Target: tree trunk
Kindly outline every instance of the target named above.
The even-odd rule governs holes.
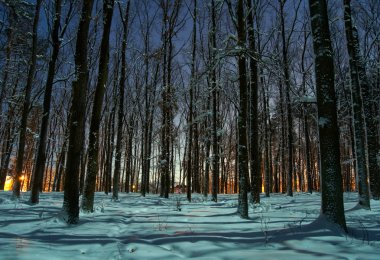
[[[317,90],[318,120],[319,128],[321,167],[320,165],[321,177],[322,201],[321,214],[329,221],[338,225],[347,232],[345,217],[344,212],[341,170],[340,165],[339,134],[339,130],[337,122],[337,114],[336,99],[334,85],[334,67],[329,26],[329,22],[327,12],[327,5],[325,0],[309,0],[313,41],[315,60],[315,71]]]
[[[30,106],[31,93],[36,66],[37,52],[37,43],[38,37],[37,33],[40,11],[42,0],[37,0],[36,3],[35,12],[33,21],[32,42],[32,50],[30,61],[30,65],[28,71],[27,81],[25,89],[22,110],[21,121],[19,129],[19,140],[17,152],[16,165],[16,174],[14,179],[13,192],[12,197],[17,199],[20,197],[21,181],[24,159],[26,138],[26,134],[28,117]]]
[[[290,81],[289,67],[288,54],[288,47],[286,43],[285,27],[284,14],[284,5],[286,1],[280,0],[280,8],[281,28],[282,48],[283,60],[284,78],[286,90],[285,92],[286,100],[287,111],[288,141],[288,159],[287,186],[287,196],[293,196],[293,122],[292,109],[290,95],[290,88],[291,90]]]
[[[69,132],[69,141],[67,155],[66,172],[64,188],[64,198],[63,207],[66,214],[65,219],[68,224],[77,224],[79,220],[79,191],[78,182],[80,163],[84,139],[85,121],[86,112],[85,109],[88,80],[87,45],[89,28],[93,4],[94,0],[88,0],[83,2],[76,43],[75,58],[75,64],[76,80],[72,82],[72,101],[70,111]]]
[[[344,17],[346,33],[348,54],[350,58],[350,63],[351,83],[353,90],[353,98],[357,97],[357,100],[353,100],[354,109],[361,111],[357,111],[358,120],[356,128],[360,128],[359,131],[358,136],[356,136],[356,143],[357,165],[361,159],[364,165],[360,167],[358,165],[359,187],[359,204],[366,208],[370,208],[368,180],[368,174],[366,166],[365,151],[365,141],[367,141],[368,169],[371,182],[371,190],[373,198],[379,200],[380,198],[380,168],[377,159],[377,154],[379,151],[379,144],[376,137],[377,133],[376,122],[376,116],[374,107],[376,103],[371,93],[371,86],[368,80],[362,55],[361,56],[360,50],[358,32],[353,20],[351,12],[351,0],[344,0]],[[364,124],[363,111],[363,107],[364,109],[366,132],[363,129]],[[367,135],[367,140],[365,138],[365,132]],[[359,149],[363,150],[360,153]]]
[[[239,53],[238,59],[239,79],[239,91],[240,93],[238,121],[238,160],[239,182],[239,194],[238,213],[241,218],[248,219],[248,203],[247,199],[248,185],[248,149],[247,134],[248,102],[248,95],[247,90],[248,88],[246,76],[246,60],[243,53]],[[238,39],[237,44],[240,50],[244,50],[246,42],[243,0],[239,0],[237,4],[237,9],[236,13],[237,19],[237,27]]]
[[[193,113],[194,108],[193,105],[194,93],[194,89],[196,81],[195,76],[195,70],[196,48],[196,37],[197,33],[196,29],[197,15],[197,0],[194,0],[193,23],[193,36],[192,51],[191,72],[190,85],[189,94],[190,98],[189,111],[188,127],[189,137],[188,141],[189,143],[188,147],[187,170],[187,198],[190,203],[191,199],[191,189],[192,185],[191,183],[191,179],[193,172],[192,154],[193,152],[193,133],[194,129],[193,120]]]
[[[123,128],[124,106],[124,92],[126,77],[126,55],[127,39],[129,16],[130,0],[128,0],[126,7],[126,13],[124,17],[122,15],[120,3],[119,4],[120,16],[122,17],[123,31],[121,57],[121,71],[120,76],[118,100],[119,104],[118,109],[117,134],[115,157],[114,182],[113,183],[113,193],[112,197],[114,200],[118,200],[119,184],[119,178],[121,170],[121,160],[123,136]]]
[[[114,0],[103,0],[103,23],[104,25],[102,39],[100,49],[100,56],[99,61],[98,76],[93,105],[89,135],[88,158],[88,162],[86,178],[82,200],[82,206],[81,210],[84,212],[93,212],[94,195],[97,175],[99,167],[99,131],[101,120],[101,113],[103,106],[103,98],[107,84],[108,74],[109,52],[109,39],[114,6]]]
[[[52,45],[53,49],[51,58],[49,62],[48,74],[46,83],[45,88],[43,108],[43,114],[41,124],[39,137],[39,141],[35,166],[32,179],[32,185],[30,201],[33,204],[39,203],[39,193],[41,186],[40,179],[42,179],[43,174],[45,170],[46,154],[46,149],[47,133],[49,122],[50,111],[52,90],[55,73],[56,62],[58,57],[61,41],[59,38],[59,34],[61,14],[61,0],[55,0],[55,11],[53,27],[51,34],[52,41]]]
[[[365,124],[363,114],[363,102],[361,90],[361,78],[359,78],[358,60],[360,53],[358,42],[358,40],[354,41],[354,26],[352,21],[351,12],[350,0],[343,0],[344,4],[344,13],[345,27],[347,42],[347,47],[349,56],[349,60],[351,81],[352,102],[353,112],[353,120],[356,157],[356,165],[358,180],[359,204],[362,208],[370,209],[370,205],[369,188],[367,166],[365,147],[366,146],[365,129],[364,130]],[[370,86],[366,85],[367,89]]]
[[[216,12],[215,1],[213,0],[211,2],[211,20],[212,26],[210,35],[211,39],[210,38],[211,44],[211,80],[212,102],[212,148],[213,152],[212,159],[212,201],[217,202],[217,196],[219,189],[219,147],[217,129],[218,118],[217,109],[217,88],[218,88],[216,80],[216,47],[217,49],[216,42]]]
[[[249,90],[250,94],[249,111],[249,123],[250,121],[249,130],[250,165],[251,177],[251,191],[252,199],[253,203],[258,204],[260,203],[260,196],[262,183],[260,166],[259,159],[259,139],[258,135],[259,131],[258,120],[258,87],[259,83],[258,74],[258,57],[253,57],[257,53],[255,41],[253,17],[253,10],[251,0],[247,0],[247,6],[249,13],[247,17],[248,31],[248,36],[249,48],[251,55],[249,59],[250,65],[250,77]]]

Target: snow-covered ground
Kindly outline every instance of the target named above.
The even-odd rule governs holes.
[[[371,200],[372,210],[355,209],[357,193],[345,193],[346,218],[349,229],[349,235],[342,233],[334,227],[328,226],[323,219],[319,218],[320,194],[296,193],[293,198],[280,194],[272,194],[270,198],[263,198],[260,206],[250,208],[250,220],[240,219],[236,214],[237,195],[219,195],[219,203],[204,201],[201,195],[193,195],[193,202],[187,202],[184,194],[171,195],[171,199],[163,199],[153,194],[144,198],[137,194],[120,194],[120,202],[111,202],[111,197],[101,193],[96,193],[96,209],[94,213],[80,215],[80,224],[69,226],[62,221],[60,213],[63,199],[63,193],[42,193],[40,205],[28,206],[29,193],[23,193],[19,202],[10,200],[11,192],[0,192],[0,259],[39,259],[158,259],[178,259],[185,258],[208,259],[369,259],[380,259],[380,202]]]

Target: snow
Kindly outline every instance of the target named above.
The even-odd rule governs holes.
[[[96,192],[94,213],[80,215],[80,223],[76,225],[68,225],[62,220],[61,213],[63,193],[42,193],[39,205],[28,205],[29,193],[23,193],[19,202],[11,200],[11,192],[0,192],[0,259],[161,259],[176,259],[185,258],[210,259],[379,259],[380,245],[380,201],[371,201],[372,211],[356,208],[358,197],[356,193],[344,193],[347,224],[349,228],[349,234],[342,233],[339,229],[330,225],[320,216],[320,194],[295,193],[293,198],[280,194],[271,194],[270,198],[262,197],[260,205],[250,206],[248,221],[237,216],[237,195],[218,194],[219,202],[205,201],[201,195],[193,193],[193,202],[187,202],[185,194],[176,194],[167,199],[160,198],[156,195],[149,195],[145,198],[136,193],[127,194],[121,193],[119,202],[111,201],[112,196]]]

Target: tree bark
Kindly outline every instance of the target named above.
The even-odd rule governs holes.
[[[250,160],[251,182],[251,191],[252,199],[253,203],[258,204],[260,203],[260,197],[262,182],[260,167],[259,152],[259,137],[258,114],[258,88],[259,84],[258,73],[258,57],[255,57],[256,53],[257,53],[255,41],[253,17],[253,10],[251,0],[247,0],[247,6],[249,13],[247,16],[249,49],[251,53],[249,60],[250,66],[250,77],[249,90],[250,94],[249,119],[250,124],[249,126]]]
[[[21,183],[21,177],[23,174],[23,168],[25,149],[26,137],[27,123],[30,106],[31,93],[36,66],[37,54],[37,43],[38,37],[37,33],[40,11],[42,0],[37,0],[36,2],[34,19],[33,19],[32,42],[32,50],[30,61],[30,65],[28,71],[27,82],[25,87],[23,104],[22,109],[21,121],[19,129],[19,140],[17,152],[16,165],[16,174],[14,179],[13,192],[12,197],[17,199],[20,197]]]
[[[358,39],[354,40],[354,26],[352,21],[351,12],[350,0],[343,0],[344,6],[344,15],[347,44],[349,59],[351,83],[353,118],[356,163],[359,196],[359,205],[366,209],[370,209],[370,203],[369,188],[365,144],[366,146],[365,129],[365,123],[363,113],[363,102],[361,90],[361,84],[363,79],[359,77],[359,72],[358,65],[360,52]],[[364,87],[368,88],[369,84]],[[371,124],[367,119],[367,123]]]
[[[72,101],[70,109],[69,134],[69,139],[67,155],[66,172],[64,187],[64,196],[63,209],[66,214],[65,219],[68,224],[77,224],[79,220],[79,189],[78,185],[79,171],[84,140],[85,124],[85,119],[86,113],[85,109],[88,78],[87,48],[89,27],[91,19],[91,14],[94,0],[88,0],[83,2],[76,43],[75,58],[75,67],[76,79],[72,83]]]
[[[334,79],[334,68],[333,57],[330,34],[326,0],[309,0],[313,40],[315,67],[317,90],[318,120],[319,128],[321,167],[320,165],[321,176],[321,180],[322,198],[321,213],[327,220],[339,226],[347,232],[345,217],[344,212],[341,169],[340,166],[339,130],[337,122],[337,112]]]
[[[194,108],[193,101],[194,97],[195,77],[195,70],[196,48],[196,42],[197,36],[196,38],[197,33],[196,29],[197,15],[197,0],[194,0],[193,23],[193,36],[192,49],[191,72],[190,84],[189,95],[190,97],[188,127],[189,137],[188,141],[189,143],[188,147],[187,172],[187,198],[190,203],[191,199],[191,189],[192,185],[191,181],[193,172],[193,164],[192,160],[193,146],[193,134],[194,130],[193,119]]]
[[[53,82],[55,74],[55,69],[60,47],[61,41],[59,37],[60,22],[61,16],[61,0],[55,0],[55,12],[52,32],[51,33],[53,51],[49,62],[48,74],[45,89],[43,105],[43,114],[41,122],[38,148],[36,161],[32,179],[32,184],[30,202],[33,204],[39,203],[39,192],[41,188],[41,182],[38,180],[41,180],[45,170],[46,156],[46,143],[48,134],[47,132],[49,124],[50,111]]]
[[[99,168],[99,131],[101,120],[101,113],[103,106],[103,98],[107,84],[108,74],[109,52],[109,39],[114,6],[114,0],[103,0],[103,23],[104,25],[102,39],[100,49],[100,55],[98,72],[98,76],[93,105],[92,112],[89,135],[88,160],[86,178],[82,200],[82,206],[81,210],[84,212],[92,212],[93,210],[94,197],[96,178]]]
[[[217,196],[219,189],[219,147],[217,129],[218,119],[217,108],[218,104],[217,99],[217,90],[218,86],[216,80],[216,47],[217,49],[216,42],[216,12],[215,1],[213,0],[211,2],[211,22],[212,26],[210,34],[211,48],[210,53],[211,51],[211,80],[212,102],[212,148],[213,152],[212,157],[212,201],[217,202]]]
[[[238,213],[241,218],[248,219],[248,203],[247,199],[248,187],[248,149],[247,134],[248,102],[248,92],[247,94],[248,86],[246,76],[246,59],[243,52],[246,42],[243,0],[238,0],[236,13],[237,19],[237,30],[238,38],[237,45],[241,51],[238,57],[239,81],[239,99],[238,128],[238,161],[239,183],[239,194]]]
[[[345,32],[349,36],[351,44],[350,56],[356,66],[357,80],[359,81],[360,89],[363,99],[363,103],[365,119],[365,123],[367,136],[368,162],[368,168],[370,180],[370,189],[374,199],[379,200],[380,198],[380,164],[377,157],[380,150],[380,147],[377,138],[378,130],[376,126],[376,116],[378,103],[373,96],[371,89],[371,85],[367,77],[364,61],[360,51],[360,47],[357,29],[353,21],[351,11],[350,1],[344,0],[345,12],[345,21],[347,30],[352,32]]]
[[[124,93],[126,77],[126,55],[127,39],[129,16],[130,4],[130,0],[128,0],[126,7],[126,11],[125,16],[122,15],[120,3],[119,4],[120,15],[122,18],[123,31],[121,55],[121,69],[119,87],[119,97],[118,95],[119,100],[117,125],[117,136],[115,156],[114,182],[113,183],[113,194],[112,198],[115,200],[118,200],[119,184],[119,178],[121,170],[121,160],[123,136],[123,132],[124,102]]]

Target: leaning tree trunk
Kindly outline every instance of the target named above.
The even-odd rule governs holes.
[[[321,214],[329,221],[340,226],[343,230],[347,231],[344,212],[342,182],[342,178],[340,165],[339,130],[337,120],[337,112],[334,79],[334,70],[333,55],[330,34],[326,0],[309,0],[311,23],[315,61],[315,70],[317,93],[318,119],[319,126],[320,152],[321,163],[320,167],[321,177],[322,201]]]
[[[64,197],[63,208],[66,215],[65,218],[66,222],[70,224],[77,224],[79,220],[79,182],[78,182],[85,129],[85,124],[86,109],[85,109],[88,80],[87,46],[89,27],[91,19],[91,14],[94,0],[88,0],[83,2],[76,43],[75,58],[75,64],[76,80],[72,82],[72,101],[70,110],[69,133],[69,139],[66,165],[64,189]]]
[[[40,130],[39,141],[35,166],[32,179],[32,184],[30,202],[34,204],[39,203],[39,193],[41,186],[41,180],[45,169],[46,157],[46,145],[48,133],[47,132],[49,124],[50,109],[51,103],[51,98],[56,64],[58,57],[61,41],[59,37],[60,22],[61,16],[61,0],[55,0],[55,12],[52,33],[51,31],[52,45],[53,48],[51,58],[49,62],[48,74],[45,89],[43,107],[43,113]]]
[[[104,25],[100,51],[98,77],[92,111],[89,135],[88,160],[86,179],[82,200],[82,212],[93,212],[94,195],[96,182],[96,177],[98,172],[99,164],[98,157],[99,159],[99,131],[101,119],[101,113],[103,105],[103,97],[105,92],[108,76],[109,50],[109,39],[112,20],[113,12],[114,0],[103,0],[103,19]]]

